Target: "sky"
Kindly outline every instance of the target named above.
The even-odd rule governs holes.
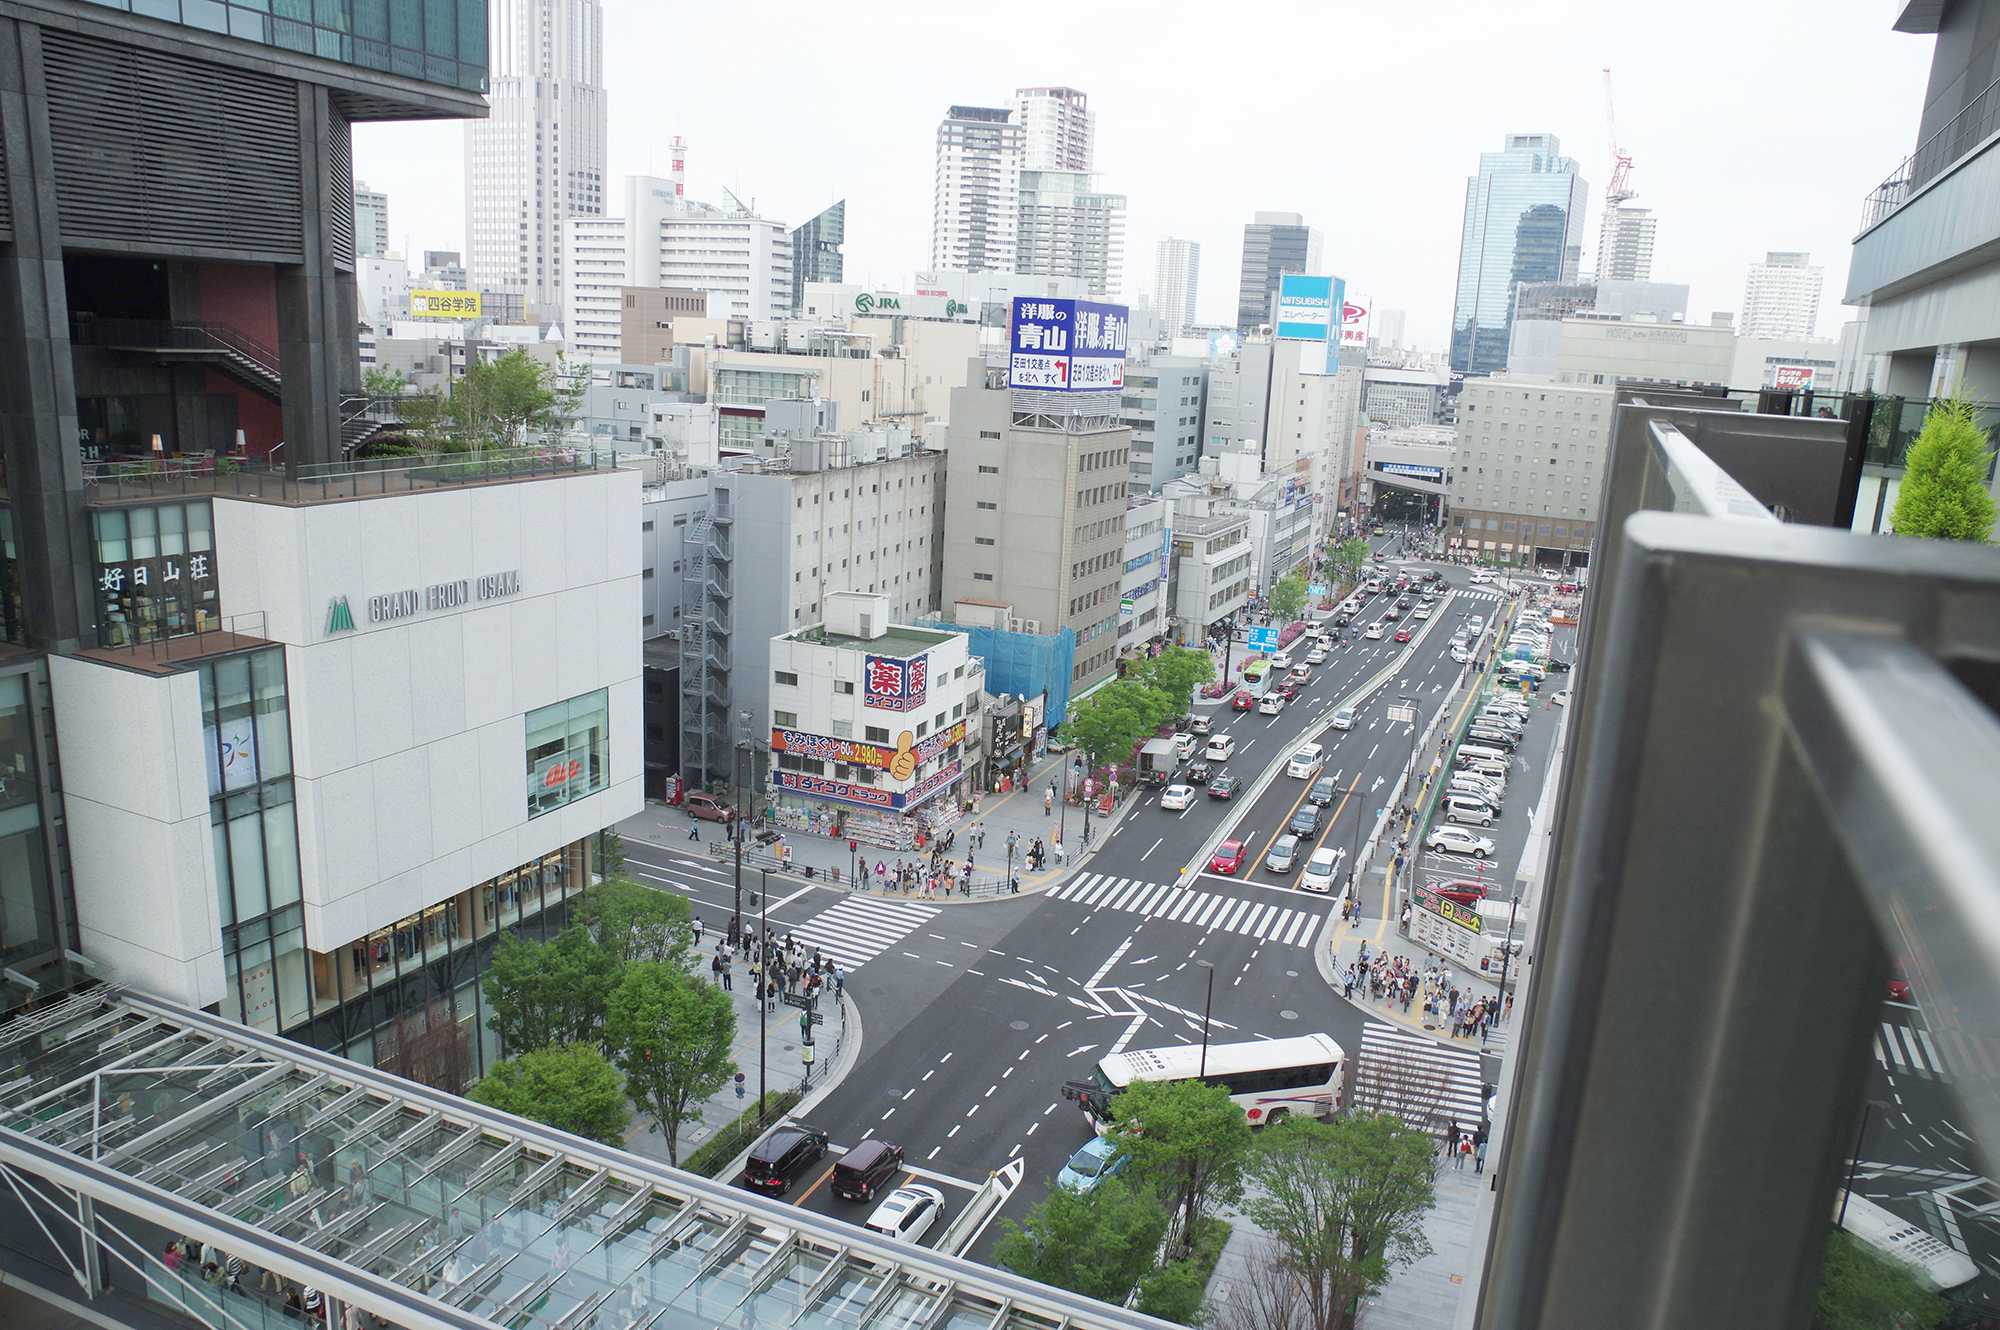
[[[1863,199],[1913,149],[1933,38],[1893,33],[1894,0],[1692,0],[1669,7],[1550,0],[1382,6],[1357,0],[1274,0],[1244,8],[1174,0],[1146,6],[1035,1],[957,6],[885,0],[849,7],[779,0],[748,10],[647,0],[604,0],[609,121],[607,197],[617,206],[626,174],[665,173],[672,136],[688,139],[688,195],[718,202],[723,188],[794,227],[841,197],[847,200],[846,280],[901,292],[929,259],[935,131],[949,104],[1004,106],[1016,87],[1064,85],[1085,91],[1097,116],[1096,164],[1101,188],[1128,196],[1123,295],[1151,291],[1155,245],[1165,235],[1201,243],[1200,321],[1233,325],[1243,225],[1259,210],[1297,212],[1325,234],[1325,267],[1382,308],[1406,311],[1406,341],[1441,351],[1449,332],[1467,178],[1508,133],[1553,132],[1590,186],[1584,264],[1591,264],[1610,167],[1604,70],[1611,69],[1618,141],[1634,162],[1629,184],[1659,221],[1652,280],[1690,284],[1689,320],[1740,310],[1747,268],[1768,250],[1807,250],[1826,271],[1818,334],[1832,337],[1851,314],[1839,304]],[[406,253],[463,247],[463,127],[460,122],[355,126],[355,174],[389,196],[390,236]]]

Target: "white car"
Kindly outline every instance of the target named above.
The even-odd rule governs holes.
[[[1495,850],[1495,843],[1489,838],[1478,835],[1459,826],[1441,825],[1432,831],[1426,838],[1426,847],[1437,852],[1468,855],[1475,858],[1485,858]]]
[[[1160,799],[1160,808],[1171,811],[1183,811],[1193,804],[1197,793],[1194,787],[1184,784],[1173,784],[1165,787]]]
[[[1561,580],[1561,575],[1557,570],[1551,569],[1543,569],[1539,575],[1548,581],[1557,581]]]
[[[1206,761],[1226,761],[1232,756],[1235,744],[1233,737],[1226,735],[1218,735],[1210,738],[1203,753]]]
[[[1196,745],[1196,740],[1193,734],[1184,731],[1177,732],[1170,737],[1175,747],[1180,761],[1185,762],[1190,759]]]
[[[1555,691],[1551,696],[1551,701],[1557,705],[1567,706],[1570,701],[1571,690],[1567,689]]]
[[[1470,662],[1472,658],[1470,651],[1461,646],[1452,648],[1450,656],[1454,663],[1464,664]]]
[[[1384,630],[1382,624],[1378,623],[1370,626],[1362,635],[1365,640],[1381,640],[1384,636]]]
[[[1494,584],[1497,580],[1493,574],[1485,572],[1475,572],[1469,579],[1471,585]]]
[[[1357,717],[1357,708],[1350,706],[1339,708],[1330,721],[1332,728],[1339,730],[1352,730]]]
[[[1301,889],[1322,893],[1330,893],[1337,873],[1340,860],[1345,852],[1344,848],[1321,847],[1313,853],[1301,873],[1298,884]]]
[[[1323,766],[1323,747],[1315,743],[1307,743],[1293,753],[1287,764],[1287,777],[1302,779],[1308,779],[1315,775]]]
[[[1275,692],[1266,695],[1259,700],[1258,711],[1260,715],[1274,716],[1280,714],[1285,700]]]
[[[1476,635],[1483,631],[1485,625],[1483,617],[1478,615],[1468,617],[1466,628]]]
[[[1272,664],[1277,669],[1288,669],[1292,663],[1292,658],[1289,650],[1276,652],[1271,658]]]
[[[1327,657],[1327,653],[1323,647],[1316,646],[1305,656],[1305,664],[1311,665],[1323,664]]]
[[[1413,611],[1411,616],[1413,620],[1419,621],[1428,620],[1431,616],[1432,610],[1427,606],[1421,606]]]
[[[917,1244],[941,1215],[944,1206],[942,1192],[930,1186],[912,1184],[897,1188],[876,1208],[867,1221],[865,1227],[875,1232]]]

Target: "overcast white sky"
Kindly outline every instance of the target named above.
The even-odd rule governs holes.
[[[1015,87],[1064,84],[1086,91],[1098,119],[1096,162],[1103,188],[1128,195],[1125,296],[1151,289],[1155,241],[1170,234],[1201,243],[1200,319],[1233,323],[1242,228],[1256,210],[1298,211],[1326,234],[1326,267],[1382,307],[1407,310],[1409,338],[1441,350],[1449,329],[1466,178],[1508,132],[1554,132],[1590,184],[1585,262],[1593,255],[1608,164],[1602,69],[1613,68],[1620,141],[1636,163],[1630,182],[1659,219],[1653,279],[1691,283],[1690,319],[1740,309],[1746,268],[1770,249],[1806,249],[1827,269],[1819,332],[1831,337],[1850,313],[1838,304],[1863,198],[1912,149],[1933,39],[1892,33],[1893,0],[1686,0],[1678,5],[1458,0],[1385,7],[1357,0],[1276,0],[1232,7],[1178,0],[1144,6],[1027,0],[1002,5],[782,0],[748,9],[653,0],[604,0],[610,117],[608,199],[621,200],[623,175],[666,170],[668,138],[687,137],[689,195],[715,201],[724,187],[792,226],[844,196],[848,200],[847,279],[903,291],[929,258],[935,127],[949,104],[1002,105]],[[463,247],[463,127],[455,122],[356,126],[356,175],[389,194],[391,236],[410,251]]]

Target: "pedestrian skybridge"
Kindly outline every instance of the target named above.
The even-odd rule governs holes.
[[[708,1330],[725,1327],[885,1330],[1081,1330],[1165,1323],[739,1191],[184,1007],[102,987],[0,1026],[0,1245],[77,1279],[67,1295],[122,1323],[135,1323],[141,1301],[215,1327],[297,1327],[264,1271],[325,1296],[331,1326],[352,1306],[408,1330],[502,1326],[517,1330]],[[170,1270],[162,1252],[173,1239],[193,1239],[246,1263],[238,1291],[204,1280],[196,1260]]]

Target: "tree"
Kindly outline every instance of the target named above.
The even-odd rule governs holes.
[[[1192,705],[1194,689],[1215,677],[1215,662],[1207,651],[1174,646],[1156,656],[1131,662],[1124,679],[1157,690],[1172,702],[1175,715],[1184,712]]]
[[[1961,398],[1939,398],[1932,403],[1921,431],[1909,449],[1892,521],[1895,534],[1987,543],[1996,520],[1996,506],[1986,487],[1986,475],[1991,459],[1986,435],[1975,422],[1973,403]]]
[[[1397,1267],[1431,1253],[1422,1222],[1434,1205],[1435,1159],[1433,1138],[1387,1113],[1354,1112],[1326,1124],[1296,1114],[1265,1130],[1246,1168],[1254,1192],[1244,1211],[1279,1244],[1284,1265],[1296,1278],[1304,1325],[1311,1330],[1338,1330],[1351,1325],[1359,1299],[1381,1290]]]
[[[605,1032],[635,1100],[657,1118],[667,1141],[670,1163],[678,1165],[678,1133],[681,1125],[699,1120],[703,1103],[726,1084],[738,1069],[729,1056],[738,1030],[732,1001],[722,989],[698,981],[682,970],[657,961],[641,961],[631,966],[609,999]]]
[[[513,938],[499,944],[481,983],[493,1013],[487,1022],[510,1052],[518,1054],[556,1044],[578,1042],[598,1043],[602,1037],[607,1002],[624,969],[616,955],[598,946],[586,928],[571,926],[547,942],[531,942]]]
[[[1184,1260],[1171,1262],[1142,1276],[1138,1282],[1139,1295],[1134,1308],[1141,1313],[1179,1324],[1192,1326],[1205,1325],[1213,1319],[1213,1310],[1205,1300],[1207,1271],[1197,1262]]]
[[[1927,1330],[1941,1322],[1949,1311],[1948,1303],[1927,1289],[1909,1266],[1882,1259],[1842,1230],[1830,1233],[1813,1322],[1816,1330]]]
[[[686,898],[613,876],[588,889],[577,903],[574,920],[592,932],[598,946],[610,952],[623,968],[643,960],[660,962],[684,971],[692,965],[691,909]]]
[[[1307,598],[1307,571],[1300,566],[1280,577],[1270,592],[1269,603],[1272,613],[1278,618],[1289,620],[1296,618],[1305,606]]]
[[[519,446],[527,429],[549,427],[564,402],[568,385],[558,382],[557,368],[534,360],[522,349],[494,359],[468,364],[465,374],[454,383],[449,402],[449,415],[460,444],[471,449]]]
[[[1329,547],[1327,554],[1327,561],[1338,580],[1351,582],[1360,579],[1367,566],[1372,552],[1366,540],[1354,539]]]
[[[622,1147],[631,1116],[622,1078],[597,1047],[583,1043],[567,1043],[529,1051],[514,1059],[495,1062],[487,1075],[467,1093],[475,1101],[607,1145]]]
[[[1156,1082],[1137,1080],[1111,1101],[1115,1124],[1109,1134],[1120,1156],[1131,1156],[1136,1177],[1157,1192],[1173,1216],[1175,1232],[1169,1247],[1170,1256],[1184,1257],[1199,1230],[1199,1220],[1216,1205],[1233,1202],[1241,1196],[1244,1166],[1253,1137],[1243,1110],[1234,1104],[1226,1087],[1190,1080]]]
[[[376,365],[366,368],[362,375],[362,391],[371,398],[400,398],[409,385],[402,370],[393,367]]]
[[[1093,767],[1128,761],[1137,740],[1150,735],[1175,712],[1171,702],[1159,691],[1127,678],[1110,682],[1085,699],[1072,703],[1063,727],[1065,736],[1083,750]]]
[[[448,399],[440,390],[431,389],[401,397],[395,405],[394,412],[398,421],[398,435],[412,449],[421,454],[439,454],[464,451],[464,445],[454,435]]]
[[[1053,1188],[1045,1200],[1030,1208],[1024,1227],[1006,1218],[993,1254],[997,1264],[1011,1272],[1113,1304],[1121,1303],[1153,1264],[1169,1219],[1158,1198],[1146,1189],[1129,1186],[1122,1178],[1108,1177],[1086,1194]]]

